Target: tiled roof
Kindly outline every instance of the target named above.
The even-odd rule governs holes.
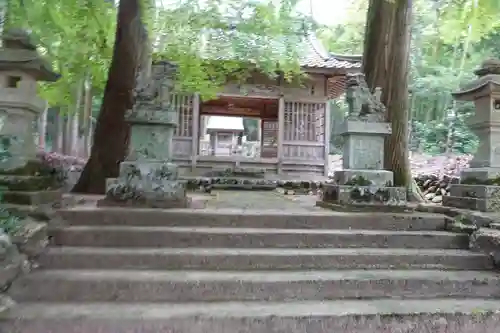
[[[250,35],[233,30],[229,31],[219,30],[215,30],[206,31],[207,35],[202,51],[208,57],[218,59],[226,59],[235,57],[235,54],[230,54],[232,50],[232,40],[238,39],[240,43],[248,45],[248,49],[256,49],[260,44],[265,48],[271,48],[273,53],[286,55],[286,43],[282,40],[265,36]],[[313,33],[304,34],[303,36],[294,36],[293,44],[296,45],[296,49],[300,51],[299,58],[300,65],[305,68],[328,69],[348,69],[361,67],[361,56],[351,55],[338,55],[327,52],[325,48]],[[248,54],[248,61],[255,61],[254,58],[259,57],[259,51],[255,54]],[[283,39],[289,38],[284,35]]]
[[[361,68],[361,56],[351,55],[336,55],[328,52],[314,34],[310,34],[305,37],[308,48],[306,54],[300,63],[302,67],[313,68],[342,69]]]

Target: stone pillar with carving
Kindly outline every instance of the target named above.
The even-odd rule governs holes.
[[[184,208],[190,204],[186,194],[185,182],[178,180],[178,169],[176,164],[172,163],[173,136],[177,126],[178,118],[177,110],[171,106],[169,94],[172,88],[172,76],[175,72],[175,66],[167,62],[153,64],[151,79],[138,87],[136,95],[136,102],[132,110],[127,113],[126,118],[131,126],[131,134],[129,146],[129,153],[125,161],[120,164],[120,173],[117,179],[108,179],[106,197],[98,202],[99,206],[124,206],[158,208]]]
[[[391,125],[385,121],[386,108],[379,100],[380,93],[379,89],[374,95],[369,91],[363,74],[355,74],[348,77],[346,98],[349,108],[349,114],[338,127],[338,133],[343,139],[343,170],[339,170],[334,173],[334,183],[324,185],[322,201],[317,202],[319,206],[336,210],[398,210],[405,210],[407,206],[407,189],[403,187],[393,187],[393,173],[383,169],[384,147],[385,137],[391,134]]]
[[[472,101],[475,105],[474,115],[468,119],[468,126],[477,136],[479,140],[479,145],[468,169],[462,171],[459,184],[452,185],[450,189],[450,195],[443,197],[443,205],[451,207],[490,212],[500,212],[500,60],[490,59],[483,62],[482,67],[474,72],[479,78],[462,87],[460,91],[452,94],[455,99],[461,101]]]

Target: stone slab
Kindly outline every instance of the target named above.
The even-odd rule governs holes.
[[[315,206],[331,210],[335,212],[357,212],[355,213],[363,212],[367,212],[400,213],[412,213],[415,209],[411,206],[403,205],[395,206],[389,205],[367,204],[360,203],[346,204],[338,204],[327,202],[321,201],[317,201]]]
[[[51,244],[57,246],[120,247],[174,247],[179,248],[196,247],[217,248],[224,247],[257,248],[267,247],[276,248],[287,248],[291,247],[304,248],[330,248],[334,247],[345,248],[360,248],[364,247],[387,248],[428,248],[461,249],[468,248],[469,239],[467,234],[460,234],[438,231],[405,231],[371,230],[310,230],[296,229],[242,228],[188,227],[137,227],[115,226],[71,226],[51,231]]]
[[[51,247],[39,259],[40,265],[45,269],[78,269],[157,270],[193,270],[218,271],[279,270],[290,271],[315,269],[319,270],[356,269],[437,269],[460,270],[488,270],[493,268],[493,260],[487,255],[481,252],[472,252],[467,250],[371,248],[320,248],[306,249],[282,248],[227,249],[215,248],[105,248]]]
[[[476,179],[480,181],[485,181],[491,179],[499,178],[500,176],[500,167],[488,167],[490,168],[485,167],[481,168],[479,167],[477,168],[472,168],[466,169],[462,171],[460,177],[461,181],[465,181],[468,179]]]
[[[175,181],[166,179],[156,180],[137,180],[129,182],[125,181],[121,178],[106,182],[108,185],[105,198],[98,201],[98,206],[102,207],[107,206],[147,208],[186,208],[190,207],[191,201],[186,195],[186,181]]]
[[[74,303],[58,304],[42,303],[26,304],[11,312],[1,326],[5,332],[38,333],[42,332],[61,333],[106,333],[129,332],[153,333],[174,331],[178,333],[261,333],[278,332],[301,333],[307,332],[322,333],[426,332],[453,333],[490,333],[500,331],[500,301],[479,299],[465,300],[453,299],[415,300],[386,300],[316,301],[276,302],[269,303],[259,302],[224,302],[180,304],[152,303],[124,304],[94,303],[82,304]]]
[[[342,161],[343,165],[343,169],[358,169],[381,170],[383,169],[383,160],[384,144],[385,140],[384,136],[380,136],[357,134],[350,134],[344,137],[343,142],[343,157]]]
[[[42,191],[52,189],[55,184],[53,176],[31,176],[9,175],[0,175],[0,187],[5,187],[9,190],[14,191]]]
[[[360,178],[369,182],[372,186],[388,187],[392,186],[393,182],[393,172],[385,170],[359,170],[349,169],[347,170],[341,170],[335,171],[334,176],[334,182],[339,185],[345,185],[349,183],[355,182],[360,180]]]
[[[442,205],[446,206],[470,210],[475,210],[483,212],[500,212],[500,202],[496,199],[483,199],[467,197],[443,196]]]
[[[278,187],[275,185],[257,184],[251,185],[253,184],[214,184],[210,186],[216,190],[223,190],[244,191],[272,191],[276,189]]]
[[[362,134],[376,136],[380,136],[384,137],[391,134],[392,132],[391,124],[383,122],[383,123],[372,122],[360,121],[346,120],[340,124],[336,130],[339,135]]]
[[[455,184],[450,187],[450,196],[461,197],[465,197],[483,199],[492,199],[497,198],[500,202],[500,186],[488,185],[477,185],[459,184]]]
[[[10,204],[27,205],[34,205],[34,206],[54,203],[62,201],[62,192],[57,190],[52,190],[50,191],[6,191],[2,192],[2,202]]]
[[[305,212],[266,211],[235,209],[228,208],[224,209],[213,209],[207,208],[202,211],[198,210],[173,209],[169,210],[145,209],[138,210],[133,208],[113,209],[102,208],[96,209],[89,209],[85,207],[76,207],[57,211],[59,215],[71,225],[103,226],[112,225],[139,226],[185,226],[229,227],[238,228],[242,227],[265,228],[318,229],[345,229],[398,230],[444,230],[446,217],[440,214],[416,213],[412,214],[398,213],[381,213],[377,214],[365,213],[343,213],[324,210]],[[211,201],[217,198],[210,197]]]
[[[407,206],[407,192],[405,188],[401,187],[360,186],[335,185],[329,184],[325,184],[323,187],[323,192],[322,201],[335,204],[344,205],[361,205],[366,206],[370,205],[377,206]]]
[[[232,271],[218,272],[194,271],[113,271],[81,270],[46,270],[35,272],[16,281],[9,291],[9,295],[18,302],[173,302],[181,303],[188,302],[255,301],[289,301],[387,298],[413,299],[452,298],[477,298],[500,297],[500,278],[496,273],[471,271],[451,272],[435,270],[359,270],[282,272],[278,271],[236,272]]]
[[[161,198],[161,200],[152,200],[150,197],[146,200],[129,199],[123,200],[116,200],[113,198],[105,198],[98,201],[97,204],[98,207],[123,207],[146,208],[157,208],[161,209],[180,208],[186,208],[190,207],[190,201],[188,198],[181,200],[171,199],[167,199]]]

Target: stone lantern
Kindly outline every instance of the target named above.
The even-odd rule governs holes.
[[[165,61],[153,64],[151,76],[144,76],[136,89],[136,99],[134,107],[126,115],[126,120],[130,123],[131,129],[128,157],[120,165],[120,173],[118,179],[108,179],[106,197],[99,202],[99,206],[123,206],[161,208],[181,208],[189,206],[189,201],[186,195],[186,185],[184,181],[178,180],[178,169],[176,164],[172,163],[173,137],[178,121],[178,112],[170,103],[170,94],[173,87],[173,78],[176,68],[173,64]]]
[[[472,101],[475,105],[474,115],[468,119],[468,127],[478,136],[479,145],[476,153],[470,163],[470,167],[461,173],[460,184],[451,185],[450,196],[443,197],[443,205],[452,207],[484,211],[500,211],[500,60],[490,59],[483,62],[482,67],[474,72],[479,78],[462,87],[460,91],[452,94],[455,99],[461,101]]]
[[[0,160],[0,170],[10,170],[24,167],[30,161],[35,160],[36,152],[34,133],[34,122],[40,113],[46,109],[46,101],[37,96],[37,81],[44,81],[55,82],[60,76],[52,71],[50,65],[38,54],[35,44],[31,41],[30,36],[25,30],[13,29],[6,32],[3,36],[3,46],[0,50],[0,143],[4,156]]]

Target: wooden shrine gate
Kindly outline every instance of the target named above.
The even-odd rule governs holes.
[[[282,96],[279,100],[278,119],[261,118],[261,157],[259,163],[263,165],[268,164],[270,170],[274,170],[278,173],[311,173],[319,175],[326,175],[328,170],[327,164],[329,144],[329,122],[328,102],[312,98],[302,97],[295,99]],[[200,118],[199,99],[198,95],[173,95],[171,102],[178,111],[179,122],[173,141],[174,159],[180,166],[191,168],[196,166],[196,160],[201,161],[198,153],[199,137],[199,122]],[[240,158],[240,163],[257,163],[257,161],[243,160],[239,157],[233,158]],[[204,155],[203,160],[210,158]],[[227,157],[224,161],[227,165]],[[217,161],[212,161],[215,165]]]

